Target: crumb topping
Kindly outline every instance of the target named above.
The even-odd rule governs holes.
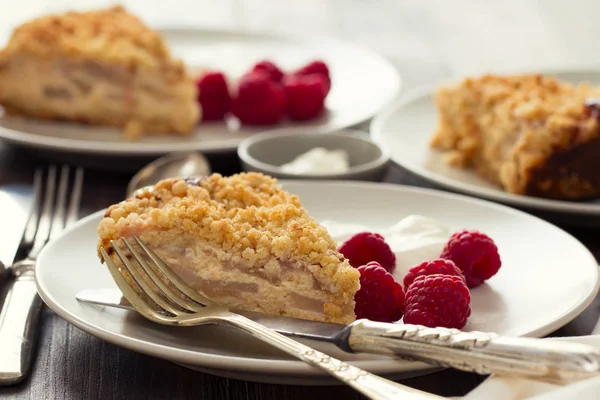
[[[58,15],[49,15],[34,19],[16,28],[4,50],[0,54],[8,55],[19,52],[28,52],[40,57],[49,57],[58,54],[85,57],[132,67],[143,66],[157,67],[171,62],[182,74],[184,65],[179,61],[173,61],[169,52],[161,36],[156,32],[150,29],[136,17],[130,14],[120,5],[108,9],[86,12],[71,11]]]
[[[300,263],[306,266],[322,284],[328,284],[328,289],[334,293],[355,292],[358,288],[359,274],[337,250],[337,245],[325,228],[313,220],[302,206],[297,196],[282,190],[275,179],[258,173],[244,173],[228,177],[215,174],[205,178],[163,180],[154,186],[137,192],[134,197],[112,206],[107,211],[99,226],[100,246],[110,249],[110,240],[116,239],[135,226],[153,230],[176,230],[219,246],[235,257],[241,257],[248,265],[264,268],[273,257]]]
[[[508,76],[486,75],[474,78],[468,78],[456,85],[440,88],[435,99],[439,113],[438,127],[431,141],[431,146],[446,151],[445,158],[451,165],[476,168],[481,175],[501,184],[510,192],[523,193],[534,170],[545,163],[556,152],[566,151],[586,143],[600,136],[600,122],[590,110],[589,100],[600,97],[600,90],[585,83],[575,86],[558,80],[553,77],[537,74]]]

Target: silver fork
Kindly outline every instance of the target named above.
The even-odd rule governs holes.
[[[57,186],[57,167],[53,165],[48,167],[45,185],[43,185],[43,169],[37,168],[34,174],[34,188],[36,199],[36,206],[29,220],[20,247],[29,249],[26,258],[13,264],[8,270],[15,277],[10,281],[6,297],[0,316],[0,385],[11,385],[22,381],[28,374],[33,356],[37,334],[37,328],[42,302],[37,293],[34,278],[37,257],[47,242],[55,238],[67,227],[78,219],[79,207],[83,182],[83,168],[74,168],[74,178],[69,201],[67,205],[70,169],[68,165],[62,165]],[[46,187],[42,195],[42,186]]]
[[[230,311],[223,307],[214,305],[184,282],[148,247],[138,237],[133,236],[135,243],[125,238],[121,239],[125,246],[122,250],[117,241],[111,241],[117,257],[124,266],[118,267],[105,250],[101,249],[102,256],[113,278],[125,297],[139,313],[149,320],[160,324],[176,326],[192,326],[208,324],[224,324],[238,328],[313,366],[323,370],[370,398],[375,400],[401,398],[407,400],[440,399],[441,397],[404,386],[372,374],[322,353],[272,330],[243,316]],[[122,269],[133,279],[135,289],[124,276]],[[165,277],[161,279],[155,271],[159,271]],[[126,249],[132,255],[135,262],[126,253]]]

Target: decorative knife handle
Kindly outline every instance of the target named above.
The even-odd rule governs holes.
[[[600,374],[600,351],[594,347],[580,343],[500,336],[496,334],[475,331],[465,332],[456,329],[432,328],[417,325],[382,323],[361,319],[348,326],[346,333],[346,339],[351,351],[391,355],[405,359],[419,361],[481,374],[496,374],[506,376],[516,376],[556,383],[572,382]]]
[[[218,322],[235,326],[251,334],[255,337],[307,363],[328,373],[372,400],[388,400],[392,399],[417,400],[443,399],[439,396],[408,387],[368,372],[316,350],[295,340],[281,334],[241,315],[230,312],[224,309],[225,312],[218,314],[213,310],[211,314]],[[198,325],[197,321],[190,317],[184,317],[185,321],[180,326],[189,326]],[[207,320],[206,316],[199,316],[200,320]]]
[[[7,283],[9,287],[0,316],[0,386],[16,384],[25,378],[30,368],[35,348],[35,342],[40,311],[42,306],[42,301],[37,293],[33,271],[26,271]]]

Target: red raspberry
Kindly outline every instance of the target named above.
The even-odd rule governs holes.
[[[288,114],[292,120],[308,120],[316,117],[320,115],[324,109],[326,93],[326,79],[320,75],[308,75],[306,76],[288,76],[283,79],[283,83],[288,101]]]
[[[403,281],[405,290],[407,290],[417,276],[438,274],[459,276],[466,282],[461,270],[450,260],[442,259],[437,259],[430,261],[426,261],[416,266],[411,268],[405,276]]]
[[[389,272],[394,270],[396,262],[396,258],[393,252],[382,236],[376,233],[366,232],[356,234],[346,241],[339,247],[338,251],[344,255],[349,261],[351,265],[357,268],[372,261],[378,262],[383,268]]]
[[[360,274],[360,289],[355,295],[355,311],[357,318],[366,318],[374,321],[387,322],[395,322],[401,319],[404,300],[404,293],[401,285],[394,280],[393,276],[376,262],[371,262],[358,268]]]
[[[460,276],[435,274],[418,276],[409,287],[405,295],[404,323],[422,325],[429,327],[442,327],[462,329],[471,313],[470,304],[470,295],[469,290]]]
[[[242,123],[254,125],[271,125],[277,123],[284,116],[286,108],[286,99],[285,94],[281,86],[273,82],[266,73],[257,71],[246,75],[240,79],[237,94],[232,100],[231,108],[233,113]]]
[[[230,107],[230,96],[227,82],[223,73],[219,72],[208,72],[200,77],[196,82],[198,90],[198,101],[202,108],[202,121],[217,120],[222,120]]]
[[[264,60],[256,64],[255,64],[251,71],[252,72],[261,71],[267,73],[273,81],[277,82],[281,82],[284,76],[284,74],[278,66],[274,63],[268,60]]]
[[[439,257],[451,260],[461,269],[466,279],[467,285],[470,289],[480,285],[485,281],[497,273],[501,266],[501,261],[497,247],[492,239],[486,235],[476,230],[465,230],[453,233]]]
[[[326,81],[326,86],[325,96],[329,93],[331,85],[330,73],[327,65],[323,61],[319,60],[315,60],[299,69],[294,72],[293,75],[309,75],[318,74],[324,77]]]

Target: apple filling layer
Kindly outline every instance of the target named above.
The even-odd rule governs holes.
[[[354,302],[342,304],[330,293],[326,292],[304,265],[287,260],[272,259],[265,264],[250,266],[241,259],[232,258],[220,248],[197,239],[186,237],[180,237],[173,243],[153,243],[152,238],[155,234],[148,235],[138,231],[139,237],[160,256],[178,276],[193,288],[215,303],[235,309],[255,311],[273,314],[306,318],[312,320],[331,321],[326,311],[330,307],[340,308],[343,315],[353,314]],[[133,234],[132,229],[127,229],[127,236]]]
[[[183,134],[188,134],[199,119],[199,111],[195,100],[195,93],[192,85],[177,84],[164,79],[163,70],[145,69],[132,70],[118,65],[106,65],[91,61],[71,61],[59,58],[52,58],[39,60],[27,55],[19,55],[5,63],[0,63],[0,81],[2,85],[0,92],[0,102],[11,112],[42,118],[51,118],[125,127],[126,132],[133,137],[143,132],[154,133],[177,132]]]

